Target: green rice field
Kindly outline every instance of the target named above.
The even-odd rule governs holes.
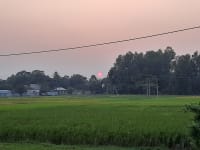
[[[181,149],[190,147],[191,139],[189,133],[191,122],[192,124],[193,114],[185,111],[185,105],[192,104],[196,104],[200,102],[200,97],[196,96],[165,96],[157,97],[135,96],[82,96],[78,97],[74,96],[68,96],[64,97],[49,97],[27,98],[0,98],[0,144],[0,148],[11,149],[13,144],[7,145],[2,143],[19,143],[23,142],[28,143],[32,142],[41,143],[46,143],[60,145],[80,145],[103,146],[112,146],[108,150],[117,149],[112,147],[113,146],[125,147],[123,149],[129,149],[128,147],[179,147]],[[62,149],[62,146],[58,147],[54,149]],[[73,148],[78,150],[81,148]],[[52,150],[50,148],[46,150]]]
[[[165,148],[146,148],[134,148],[110,146],[77,146],[61,145],[45,144],[21,143],[2,143],[4,144],[0,144],[0,149],[3,150],[168,150]]]

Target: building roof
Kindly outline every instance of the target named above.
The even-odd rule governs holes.
[[[65,91],[66,89],[62,87],[58,87],[53,90],[55,91]]]
[[[11,93],[11,91],[9,90],[0,90],[1,95],[3,93]]]

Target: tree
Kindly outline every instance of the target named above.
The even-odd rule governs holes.
[[[176,85],[175,83],[177,94],[192,94],[192,81],[191,83],[193,76],[193,74],[195,70],[195,68],[192,62],[191,57],[189,54],[185,54],[187,55],[184,55],[177,57],[175,67],[175,72],[174,74],[176,78]]]
[[[70,87],[70,80],[69,76],[65,75],[61,80],[61,86],[67,89],[68,88]]]
[[[63,87],[67,89],[80,90],[91,90],[92,94],[105,93],[132,94],[145,94],[149,86],[154,92],[159,86],[159,94],[200,94],[200,56],[198,52],[194,52],[193,55],[188,54],[184,55],[177,56],[173,49],[171,47],[167,47],[164,51],[160,49],[156,51],[147,51],[146,53],[128,52],[124,55],[119,55],[116,60],[113,66],[108,73],[108,77],[101,80],[97,80],[96,76],[92,75],[88,81],[86,77],[79,74],[75,74],[70,77],[68,76],[61,77],[58,72],[53,73],[53,79],[47,75],[45,75],[44,71],[39,70],[35,70],[31,72],[23,71],[18,72],[16,75],[12,75],[6,80],[0,81],[0,89],[9,89],[14,91],[18,91],[17,87],[32,84],[40,84],[42,92],[45,92],[53,89],[57,87]]]
[[[11,90],[12,89],[11,85],[6,82],[6,80],[0,80],[0,90]]]
[[[98,80],[95,75],[92,75],[89,80],[89,88],[92,94],[99,94],[103,93],[103,89],[102,85],[101,80]]]
[[[38,84],[40,84],[46,81],[48,77],[45,75],[44,71],[39,70],[35,70],[31,72],[31,83]]]
[[[22,71],[20,72],[19,72],[15,75],[13,75],[7,79],[7,83],[11,88],[12,86],[12,90],[16,92],[17,93],[19,93],[22,97],[22,94],[26,92],[26,87],[25,89],[24,85],[27,85],[31,83],[30,81],[31,77],[31,73],[30,72]]]
[[[88,83],[87,78],[83,76],[78,74],[75,74],[71,76],[70,81],[70,86],[75,89],[80,90],[87,90],[88,88]]]
[[[26,91],[26,89],[24,85],[20,85],[20,84],[15,87],[15,92],[21,95],[19,96],[22,96]]]
[[[199,147],[200,147],[200,104],[198,105],[190,105],[186,107],[188,111],[189,110],[191,112],[193,112],[195,114],[193,126],[192,124],[191,128],[191,135],[194,140],[196,146]]]
[[[200,54],[199,56],[198,52],[194,52],[194,54],[192,56],[192,61],[191,59],[193,66],[192,64],[193,69],[193,73],[192,76],[193,74],[192,81],[192,88],[193,94],[199,94],[200,88],[200,83],[199,85],[200,81]]]
[[[136,87],[137,81],[141,80],[142,77],[143,79],[144,60],[143,62],[144,58],[143,53],[135,53],[129,52],[124,55],[125,56],[119,55],[114,65],[110,70],[108,74],[108,77],[112,84],[114,89],[118,92],[118,93],[123,94],[140,93],[141,88]]]
[[[41,84],[40,91],[40,95],[44,94],[49,91],[51,90],[48,84]]]
[[[114,65],[110,70],[108,74],[108,77],[114,87],[116,87],[117,91],[121,94],[141,94],[145,92],[146,80],[152,78],[154,78],[150,80],[155,80],[157,81],[159,85],[160,91],[164,92],[168,92],[169,81],[172,74],[171,69],[171,63],[175,56],[175,52],[174,51],[171,47],[167,47],[164,51],[160,50],[156,51],[149,51],[145,53],[147,54],[139,53],[135,53],[129,52],[124,55],[119,55]]]
[[[57,73],[59,72],[54,72],[53,77],[53,84],[54,88],[57,87],[59,87],[60,86],[62,81],[61,82],[62,77]]]

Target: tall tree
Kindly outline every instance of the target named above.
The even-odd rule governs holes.
[[[75,89],[82,90],[87,90],[88,88],[88,83],[87,78],[79,74],[75,74],[71,76],[70,81],[70,86]]]
[[[144,91],[146,84],[146,79],[147,79],[152,82],[154,82],[150,85],[158,84],[156,83],[159,82],[160,90],[163,91],[167,91],[167,86],[165,85],[169,82],[165,82],[168,81],[171,74],[171,62],[174,58],[175,57],[175,53],[173,49],[171,47],[167,47],[164,51],[160,50],[156,51],[149,51],[145,54],[141,53],[135,53],[129,52],[124,55],[119,55],[114,65],[110,70],[108,76],[113,86],[115,86],[119,93],[123,94],[136,93],[134,94],[141,93],[139,94],[144,93]]]
[[[191,94],[192,92],[192,79],[194,71],[194,67],[192,62],[191,57],[189,54],[185,54],[187,55],[184,55],[177,57],[175,67],[175,72],[176,84],[176,88],[177,94]]]
[[[102,88],[103,85],[101,81],[102,80],[98,80],[95,75],[92,75],[89,80],[89,88],[92,94],[99,94],[103,93],[103,86]]]

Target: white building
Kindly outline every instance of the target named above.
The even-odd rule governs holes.
[[[66,89],[62,87],[58,87],[56,88],[52,91],[57,92],[57,95],[67,95],[68,93],[67,89]]]
[[[12,94],[10,90],[0,90],[0,97],[8,97],[12,96]]]
[[[39,96],[40,94],[40,85],[36,84],[30,84],[30,85],[25,87],[27,88],[26,96]]]
[[[57,96],[59,94],[55,91],[50,91],[45,94],[48,96]]]

